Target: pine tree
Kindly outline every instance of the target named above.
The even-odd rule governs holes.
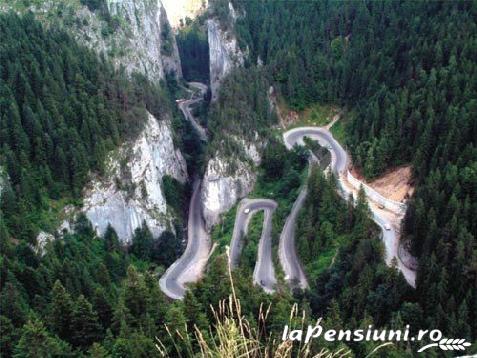
[[[34,320],[32,321],[28,321],[22,329],[20,339],[15,347],[13,357],[20,358],[55,357],[66,356],[72,353],[68,345],[57,337],[50,334],[45,328],[42,322],[38,320]]]
[[[81,347],[82,349],[86,349],[91,346],[95,342],[99,342],[103,336],[101,334],[102,328],[99,322],[97,313],[93,310],[92,306],[83,295],[80,295],[76,303],[71,323],[72,329],[72,334],[71,339],[75,346]]]
[[[71,325],[73,316],[73,302],[69,294],[58,279],[53,286],[52,293],[50,322],[52,329],[61,339],[70,341],[72,336],[72,329]]]
[[[141,226],[135,230],[130,251],[136,256],[141,259],[145,259],[146,260],[150,258],[153,246],[153,242],[154,240],[150,231],[145,221],[144,221]]]
[[[98,315],[99,322],[101,323],[102,327],[106,329],[110,327],[112,320],[113,315],[113,311],[111,306],[106,296],[105,289],[98,287],[96,289],[92,300],[94,309],[97,311]]]
[[[89,350],[88,353],[91,358],[106,358],[110,357],[110,356],[107,351],[103,346],[98,343],[94,343]]]
[[[131,322],[127,322],[130,324],[136,323],[137,326],[139,326],[141,322],[142,316],[147,312],[147,308],[148,296],[147,288],[144,281],[144,277],[140,274],[137,271],[133,266],[129,266],[127,272],[127,276],[124,283],[123,291],[122,296],[124,301],[125,307],[127,307],[128,311],[135,319]]]

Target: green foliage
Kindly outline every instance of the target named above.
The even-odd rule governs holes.
[[[84,296],[80,295],[76,302],[76,303],[71,322],[73,330],[73,335],[71,336],[71,340],[74,345],[84,349],[86,349],[96,342],[100,341],[103,328],[99,322],[98,316],[96,311],[94,311],[92,306]]]
[[[132,241],[129,251],[136,258],[144,262],[148,267],[148,263],[153,262],[163,266],[166,268],[174,262],[179,257],[182,252],[182,248],[180,242],[172,232],[164,231],[158,238],[154,238],[151,233],[145,222],[143,222],[142,226],[136,229]]]
[[[412,162],[417,188],[405,218],[402,240],[411,240],[414,254],[420,259],[417,280],[418,303],[424,314],[424,327],[438,327],[450,335],[462,335],[457,326],[469,332],[468,322],[476,322],[474,313],[464,320],[457,317],[442,318],[445,312],[454,312],[462,305],[462,312],[467,310],[470,301],[475,302],[477,295],[474,276],[468,270],[476,260],[474,244],[477,233],[476,181],[474,173],[477,161],[475,142],[477,135],[477,85],[475,4],[463,1],[439,3],[405,1],[299,2],[236,1],[233,6],[247,14],[236,21],[236,33],[250,49],[252,63],[259,57],[264,63],[264,72],[268,73],[280,94],[296,109],[300,110],[315,102],[345,105],[350,114],[345,123],[338,121],[332,129],[336,139],[345,142],[352,153],[354,164],[361,167],[366,177],[374,178],[391,166]],[[470,323],[472,334],[466,338],[475,337],[476,328],[474,323]],[[456,276],[460,280],[448,280]]]
[[[302,126],[324,126],[330,123],[336,113],[336,109],[332,105],[319,103],[314,103],[297,114],[299,118],[291,124],[288,128],[292,128]],[[284,107],[287,112],[289,109],[284,104],[280,104],[279,103],[280,107]]]
[[[273,307],[263,330],[263,338],[280,331],[288,320],[294,301],[311,317],[325,316],[327,325],[338,328],[372,325],[402,328],[404,322],[420,328],[439,328],[450,336],[475,337],[475,304],[476,162],[475,20],[475,5],[470,2],[281,2],[249,1],[233,3],[237,10],[247,15],[238,18],[235,31],[242,46],[249,45],[253,64],[259,55],[265,66],[236,70],[224,80],[218,99],[210,108],[208,123],[212,139],[208,155],[221,151],[230,157],[243,156],[233,134],[254,141],[256,131],[261,138],[270,137],[276,118],[270,113],[267,92],[272,83],[295,109],[301,110],[316,102],[348,105],[351,115],[344,124],[339,120],[332,129],[337,139],[346,142],[368,178],[378,175],[389,165],[413,161],[418,186],[403,227],[403,237],[413,241],[413,251],[420,259],[416,291],[411,290],[398,272],[384,264],[382,246],[362,195],[355,209],[336,195],[334,183],[315,171],[310,178],[308,197],[298,223],[297,247],[310,279],[311,290],[292,297],[285,290],[266,296],[242,268],[233,272],[235,294],[241,298],[241,312],[253,328],[259,326],[260,307]],[[75,226],[76,232],[46,245],[44,255],[35,254],[30,245],[53,199],[78,196],[89,171],[101,172],[104,155],[111,149],[140,130],[145,108],[157,116],[171,111],[170,95],[138,75],[131,82],[54,28],[46,32],[30,17],[20,19],[13,15],[0,16],[1,47],[0,52],[0,159],[7,169],[11,184],[3,191],[0,218],[1,251],[0,266],[0,341],[2,354],[26,357],[81,355],[146,357],[155,354],[155,336],[160,338],[169,354],[174,355],[174,345],[163,324],[184,334],[198,327],[209,344],[218,342],[213,308],[232,294],[225,255],[213,256],[204,279],[190,288],[183,302],[168,303],[159,288],[157,277],[147,272],[153,262],[168,266],[180,251],[170,232],[153,239],[146,227],[138,231],[129,254],[110,227],[102,240],[83,216]],[[252,196],[273,198],[280,202],[273,220],[274,245],[300,188],[307,159],[302,149],[288,152],[273,138],[267,147]],[[174,125],[189,153],[204,151],[189,125],[175,120]],[[212,236],[225,244],[231,235],[235,214],[233,209]],[[196,46],[200,63],[190,71],[205,68],[204,40],[188,33],[183,43]],[[225,28],[231,24],[226,0],[210,6]],[[169,201],[184,197],[173,182],[163,184]],[[370,345],[352,344],[355,356],[366,356]],[[192,337],[191,350],[181,345],[179,353],[200,352],[198,340]],[[407,347],[398,346],[391,354],[403,356]],[[258,225],[253,224],[252,236],[258,237]],[[187,163],[196,162],[191,154]]]
[[[209,52],[207,35],[205,26],[200,24],[196,19],[192,23],[180,28],[176,38],[180,57],[184,79],[188,81],[194,81],[207,82],[209,79]]]
[[[248,270],[252,272],[257,260],[258,247],[262,232],[264,216],[263,211],[261,211],[253,215],[248,226],[248,230],[247,234],[243,238],[243,249],[240,256],[240,266],[244,268],[244,270]]]
[[[157,277],[135,268],[131,263],[139,260],[135,257],[127,254],[126,248],[119,243],[113,229],[108,229],[104,238],[97,238],[83,217],[75,226],[78,231],[74,234],[67,234],[60,240],[56,240],[46,245],[44,254],[37,256],[25,247],[21,253],[10,248],[2,254],[2,288],[0,292],[1,307],[10,307],[0,315],[2,334],[1,345],[5,352],[13,352],[14,356],[28,357],[49,356],[41,352],[50,349],[53,356],[63,356],[75,350],[77,356],[80,352],[93,351],[99,354],[105,351],[110,355],[122,347],[132,352],[154,352],[154,338],[162,328],[166,305],[164,296],[159,288]],[[150,254],[155,260],[156,250],[162,254],[169,254],[153,246]],[[145,254],[139,247],[132,251]],[[146,227],[140,234],[148,236]],[[171,241],[161,236],[160,241]],[[9,332],[2,331],[10,327]],[[165,265],[171,264],[166,260]]]
[[[52,329],[61,339],[66,340],[70,339],[72,331],[71,327],[73,315],[74,304],[69,293],[65,289],[58,279],[53,286],[52,294],[51,309],[51,324]]]
[[[334,178],[326,179],[321,171],[315,167],[312,172],[308,180],[308,194],[304,206],[299,215],[296,228],[297,248],[300,258],[305,267],[306,271],[312,279],[317,277],[326,269],[331,265],[333,259],[342,243],[351,240],[350,231],[353,226],[353,209],[347,206],[340,198],[336,190],[336,186],[334,183]]]
[[[213,242],[218,242],[221,248],[225,248],[226,245],[230,245],[231,240],[236,216],[237,205],[236,205],[222,216],[220,223],[213,227],[211,234],[211,238]]]
[[[154,239],[146,223],[147,222],[143,222],[141,227],[136,228],[133,236],[132,243],[130,250],[130,252],[140,259],[145,260],[149,260],[151,256],[151,253],[153,245]]]
[[[331,155],[330,151],[326,148],[321,146],[320,145],[317,141],[311,140],[307,137],[305,137],[304,142],[306,146],[313,154],[319,161],[319,165],[322,170],[324,170],[330,165],[331,161]]]
[[[82,4],[88,7],[91,11],[95,11],[99,9],[103,9],[101,8],[106,5],[104,0],[80,0],[81,4]]]
[[[21,337],[15,348],[13,357],[23,358],[27,358],[65,356],[71,354],[69,346],[64,342],[48,333],[41,321],[37,320],[29,321],[23,328]]]
[[[307,164],[308,153],[301,147],[296,147],[291,151],[287,151],[286,147],[275,139],[271,139],[265,149],[260,168],[262,175],[258,177],[257,182],[253,191],[249,196],[273,199],[284,205],[279,205],[279,211],[282,206],[288,210],[290,209],[295,197],[292,193],[296,193],[302,182],[303,174]]]
[[[344,121],[345,119],[344,118],[339,120],[332,126],[330,130],[334,138],[341,143],[346,143],[346,138]]]
[[[184,216],[185,209],[187,208],[187,200],[190,188],[169,175],[162,176],[162,184],[161,188],[164,194],[167,204],[173,209],[175,216],[182,219],[181,225],[187,220]]]
[[[380,239],[380,231],[371,220],[364,191],[360,192],[355,208],[350,202],[346,202],[338,195],[334,177],[326,178],[316,166],[310,176],[308,184],[309,192],[297,224],[297,251],[305,267],[311,287],[305,294],[314,315],[326,317],[324,324],[335,329],[347,329],[366,326],[371,323],[378,327],[387,326],[391,323],[392,319],[412,303],[403,303],[415,300],[414,292],[408,285],[400,272],[393,268],[387,267],[383,260],[383,245]],[[368,351],[366,344],[359,344],[352,347],[355,353]]]
[[[218,149],[224,157],[240,157],[240,151],[242,146],[237,143],[232,136],[238,136],[250,141],[256,140],[256,135],[263,138],[268,136],[270,132],[270,126],[276,123],[277,117],[269,110],[268,93],[269,85],[264,72],[259,68],[252,67],[247,69],[242,68],[233,70],[223,81],[219,90],[218,100],[211,104],[208,116],[208,128],[211,135],[211,142],[208,147],[208,155],[215,155]]]
[[[172,31],[168,22],[167,21],[163,21],[162,23],[161,21],[161,38],[162,42],[161,49],[161,54],[165,55],[166,56],[171,56],[173,53],[173,37]]]
[[[190,121],[184,119],[182,114],[177,113],[174,117],[173,124],[174,131],[179,139],[179,146],[183,154],[187,164],[188,175],[191,177],[204,171],[204,160],[206,148],[205,144],[200,138]]]
[[[40,226],[51,225],[48,211],[51,200],[63,197],[78,197],[90,171],[102,173],[104,160],[107,153],[124,140],[136,136],[142,128],[146,115],[145,109],[161,118],[171,105],[164,105],[168,100],[165,92],[150,84],[142,76],[134,76],[133,81],[129,81],[123,72],[116,72],[111,65],[99,59],[95,53],[78,45],[65,33],[53,27],[45,31],[30,13],[22,17],[12,14],[3,14],[0,18],[0,34],[3,46],[0,51],[0,140],[0,158],[7,171],[10,184],[2,201],[1,207],[9,234],[21,239],[31,240]]]

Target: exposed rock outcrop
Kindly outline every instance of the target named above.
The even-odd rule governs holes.
[[[37,235],[36,240],[36,245],[32,247],[35,253],[42,256],[44,253],[45,246],[50,242],[54,240],[55,238],[52,234],[42,231]]]
[[[110,16],[126,21],[120,22],[121,46],[120,50],[121,52],[116,61],[120,64],[125,65],[128,72],[138,71],[146,75],[151,79],[154,80],[164,79],[166,73],[173,72],[179,77],[182,77],[182,73],[178,51],[176,42],[173,34],[164,8],[160,0],[106,0]],[[119,38],[115,32],[114,39]]]
[[[217,224],[220,219],[220,215],[226,212],[234,206],[238,200],[248,195],[254,186],[256,179],[256,170],[255,166],[259,164],[260,160],[260,155],[256,145],[253,143],[247,143],[243,140],[238,140],[244,150],[245,158],[225,158],[219,152],[208,162],[202,185],[202,190],[201,194],[202,200],[204,218],[208,229]]]
[[[106,175],[102,178],[96,178],[89,184],[85,190],[83,210],[99,234],[103,234],[110,223],[122,241],[129,242],[135,229],[145,221],[155,238],[167,229],[173,230],[171,226],[172,216],[168,211],[166,201],[161,186],[163,176],[168,175],[183,183],[187,180],[186,164],[181,152],[174,147],[170,120],[157,121],[155,117],[149,114],[147,123],[141,135],[132,143],[126,143],[118,150],[111,154],[107,162],[108,167]]]
[[[208,33],[209,55],[210,85],[212,100],[216,99],[221,80],[235,67],[242,66],[247,53],[242,52],[238,45],[236,37],[231,30],[223,30],[220,23],[217,19],[210,19],[207,21]],[[229,2],[229,17],[232,23],[234,23],[237,16],[231,4]]]
[[[8,183],[8,179],[6,171],[1,165],[0,168],[0,200],[3,192]]]
[[[105,0],[86,7],[78,1],[62,0],[50,0],[39,2],[23,2],[13,1],[0,3],[0,12],[13,10],[19,13],[32,11],[37,19],[47,26],[59,26],[72,35],[76,41],[102,55],[114,64],[116,68],[124,68],[127,73],[137,72],[146,76],[150,81],[155,82],[165,79],[167,74],[174,73],[178,78],[183,76],[176,41],[163,6],[160,0]],[[102,178],[94,177],[84,191],[83,210],[99,234],[103,234],[109,222],[114,227],[120,239],[126,242],[130,240],[135,229],[145,221],[155,236],[170,226],[174,215],[169,213],[161,186],[163,175],[170,175],[183,183],[187,178],[186,165],[181,153],[174,147],[171,120],[158,121],[149,113],[145,129],[136,140],[124,143],[120,148],[110,154],[107,162],[108,172]],[[70,231],[72,227],[70,221],[78,212],[78,208],[67,208],[62,213],[66,218],[57,231]],[[37,239],[41,248],[46,237],[51,238],[50,234],[41,232]]]
[[[48,26],[53,23],[63,28],[68,32],[80,43],[103,55],[118,67],[124,67],[128,73],[139,72],[152,81],[164,80],[166,73],[174,73],[178,78],[182,77],[182,71],[176,41],[167,18],[166,12],[160,0],[105,0],[106,7],[92,10],[76,1],[62,0],[35,2],[25,10],[31,10],[37,18]],[[15,9],[15,2],[0,5],[0,12]]]

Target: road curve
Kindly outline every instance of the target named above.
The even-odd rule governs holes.
[[[190,110],[192,105],[201,101],[202,101],[204,96],[207,91],[207,85],[197,82],[189,82],[189,85],[198,89],[199,91],[199,96],[195,91],[187,90],[191,93],[191,97],[189,99],[179,100],[178,105],[180,109],[185,117],[192,125],[198,134],[202,141],[207,141],[207,136],[206,131],[198,122],[195,117],[191,114]]]
[[[193,194],[189,206],[188,229],[188,239],[187,246],[182,256],[170,266],[160,280],[160,286],[163,292],[172,299],[180,299],[184,297],[185,291],[185,284],[197,281],[200,277],[207,262],[211,246],[210,238],[206,229],[202,214],[200,197],[201,181],[196,179],[193,186]]]
[[[331,167],[333,172],[337,177],[341,196],[347,200],[351,195],[356,198],[357,193],[344,184],[348,161],[348,156],[346,152],[334,138],[328,129],[320,127],[299,127],[288,131],[283,134],[286,147],[290,149],[295,145],[304,145],[303,138],[307,137],[313,140],[317,140],[321,146],[327,147],[331,153]],[[398,236],[395,229],[383,210],[379,209],[373,202],[368,199],[373,219],[382,230],[382,238],[385,245],[386,257],[386,262],[389,266],[396,258],[397,267],[403,274],[405,278],[410,285],[415,286],[415,272],[404,265],[400,259],[398,254],[399,244]],[[296,254],[288,249],[290,245],[294,246],[293,237],[288,234],[280,238],[280,245],[283,248],[279,254],[281,262],[286,274],[292,278],[298,274],[290,268],[289,262],[296,262]]]
[[[291,211],[285,222],[284,226],[280,235],[279,244],[279,259],[285,274],[285,279],[289,284],[290,286],[294,287],[298,286],[302,289],[308,288],[308,283],[296,251],[295,242],[295,226],[298,214],[304,203],[308,192],[306,183],[300,192],[298,197],[294,203]]]
[[[304,146],[303,138],[306,137],[318,141],[321,146],[328,148],[331,154],[331,167],[334,174],[338,176],[346,170],[348,161],[348,157],[346,151],[341,146],[333,137],[331,133],[326,128],[316,127],[299,127],[290,130],[284,133],[283,136],[285,144],[288,149],[292,149],[294,145]]]
[[[296,222],[299,212],[303,206],[308,192],[307,183],[305,183],[296,200],[289,215],[286,220],[279,239],[279,259],[285,274],[285,278],[291,287],[300,287],[302,290],[308,288],[308,283],[296,251],[295,238],[295,232]],[[339,176],[339,173],[345,170],[347,163],[347,158],[346,153],[337,142],[329,140],[331,135],[329,132],[321,128],[313,127],[300,127],[285,132],[283,136],[286,148],[291,150],[295,145],[302,146],[304,145],[303,137],[307,137],[313,140],[317,140],[321,145],[328,148],[331,153],[331,167],[335,175]],[[309,173],[311,168],[311,162],[317,158],[312,154],[310,162]]]
[[[196,178],[193,184],[193,192],[189,206],[189,210],[187,236],[187,246],[182,256],[169,267],[159,281],[161,289],[168,297],[175,299],[182,299],[185,294],[185,284],[197,281],[200,277],[207,262],[211,246],[211,241],[204,222],[202,214],[201,195],[201,180]],[[191,99],[179,102],[179,107],[185,116],[193,125],[203,140],[207,139],[205,131],[196,121],[190,112],[190,105],[194,104],[203,99],[203,95],[207,90],[207,86],[200,83],[189,83],[200,90],[201,96],[195,98],[191,90]]]
[[[243,199],[238,206],[230,248],[229,262],[232,268],[235,268],[238,264],[243,245],[243,237],[247,232],[249,223],[253,215],[262,209],[264,212],[264,218],[261,237],[259,243],[256,263],[253,274],[253,282],[263,288],[265,292],[273,293],[276,282],[275,274],[272,259],[272,246],[271,242],[272,220],[273,213],[278,205],[275,201],[268,199]],[[248,213],[244,213],[248,209]]]

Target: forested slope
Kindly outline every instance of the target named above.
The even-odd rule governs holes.
[[[107,352],[120,356],[153,355],[156,351],[153,339],[163,327],[167,306],[159,287],[155,270],[171,264],[179,249],[177,239],[167,232],[155,241],[147,228],[137,229],[128,251],[110,226],[103,238],[98,238],[86,218],[80,214],[72,232],[38,250],[35,239],[39,229],[56,230],[63,204],[72,201],[79,202],[82,189],[90,173],[102,174],[105,154],[120,144],[137,136],[146,120],[146,109],[159,119],[171,116],[171,100],[167,91],[136,75],[130,78],[91,51],[79,45],[64,32],[52,26],[47,30],[30,15],[0,14],[0,157],[1,178],[0,237],[0,350],[2,356],[36,357],[57,356],[80,356],[90,349],[93,342],[108,342],[105,348],[97,344],[92,348],[93,356]],[[166,195],[172,194],[177,206],[184,196],[170,183],[171,188],[165,189]]]
[[[258,57],[263,61],[280,92],[293,107],[300,109],[316,101],[348,106],[349,112],[346,127],[346,139],[355,164],[361,167],[368,178],[376,176],[390,166],[405,163],[412,163],[417,187],[406,216],[402,240],[412,239],[413,251],[420,261],[417,283],[419,312],[428,326],[439,327],[447,332],[475,337],[476,268],[477,166],[477,150],[475,146],[477,135],[477,67],[476,24],[477,8],[475,2],[374,2],[370,1],[342,2],[294,2],[238,1],[233,4],[248,15],[237,20],[236,31],[243,46],[249,46],[252,55],[250,63],[254,63]]]
[[[2,207],[4,222],[9,232],[18,239],[31,240],[40,224],[44,225],[47,221],[42,212],[50,207],[51,201],[63,198],[78,198],[90,170],[101,173],[106,153],[126,140],[138,135],[146,118],[146,108],[158,118],[171,109],[168,95],[162,90],[138,76],[129,81],[125,74],[115,71],[111,65],[99,59],[95,53],[78,45],[65,33],[54,28],[46,31],[31,15],[20,17],[10,14],[3,14],[0,19],[0,31],[2,39],[0,54],[0,144],[0,157],[8,175],[10,184],[2,193]]]
[[[298,249],[310,279],[310,291],[291,292],[280,284],[272,297],[253,285],[246,269],[233,272],[234,291],[229,280],[226,255],[213,256],[202,281],[191,287],[183,301],[168,302],[158,287],[158,278],[177,250],[172,240],[154,240],[147,229],[137,230],[129,250],[122,246],[111,228],[100,238],[83,216],[79,216],[73,232],[46,245],[44,252],[35,252],[32,246],[37,230],[57,219],[55,209],[77,199],[89,171],[101,173],[104,154],[139,132],[147,109],[158,118],[170,110],[172,101],[164,91],[135,76],[130,80],[92,53],[75,44],[67,35],[54,29],[45,30],[29,16],[0,15],[0,176],[4,167],[11,184],[2,189],[0,220],[0,349],[5,356],[30,357],[47,356],[142,357],[159,356],[156,344],[172,356],[200,354],[206,342],[218,356],[225,356],[219,348],[243,349],[235,314],[219,336],[216,320],[230,306],[219,303],[233,296],[241,299],[240,311],[257,331],[258,349],[275,349],[268,337],[279,340],[284,324],[312,324],[322,315],[325,328],[348,329],[370,326],[400,329],[411,323],[412,330],[440,328],[447,337],[462,337],[471,341],[476,339],[476,277],[477,157],[475,142],[477,126],[475,2],[384,2],[234,1],[239,16],[233,30],[251,53],[244,69],[236,69],[222,82],[220,96],[207,113],[211,141],[207,156],[214,157],[216,152],[241,159],[243,149],[235,137],[259,141],[271,135],[276,121],[266,95],[271,83],[295,110],[320,101],[346,107],[346,140],[354,160],[367,177],[375,177],[389,166],[412,162],[417,186],[403,229],[404,238],[411,239],[420,262],[416,291],[412,289],[395,269],[385,266],[378,229],[373,224],[362,192],[355,208],[338,197],[334,182],[315,170],[310,177],[309,194],[297,226]],[[256,168],[260,190],[286,199],[301,184],[298,171],[284,169],[303,165],[273,140]],[[315,341],[310,352],[317,353],[323,348],[350,348],[356,356],[367,356],[377,344],[368,342],[330,343]],[[382,356],[413,356],[406,342],[382,349]],[[164,181],[165,193],[180,211],[182,196],[172,182]],[[203,80],[204,58],[186,77]],[[187,43],[198,43],[186,35],[181,53],[194,52]],[[186,141],[189,152],[198,151],[198,140]],[[191,125],[181,124],[181,134],[191,137]],[[221,6],[214,16],[227,15],[228,6]],[[266,320],[259,314],[271,307]],[[254,66],[259,56],[264,66]],[[279,233],[283,225],[275,225],[274,232]],[[102,1],[86,1],[94,6]],[[225,224],[233,231],[233,221]]]

